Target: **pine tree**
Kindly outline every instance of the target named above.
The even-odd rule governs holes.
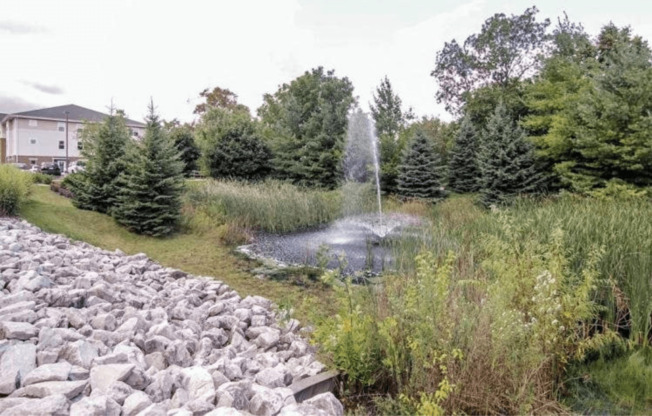
[[[146,133],[141,143],[132,143],[129,148],[126,159],[126,168],[120,179],[121,190],[116,207],[113,211],[113,215],[118,222],[136,233],[157,236],[170,234],[175,229],[179,219],[181,205],[180,198],[183,186],[183,163],[177,150],[172,141],[165,133],[151,102],[147,119]]]
[[[512,121],[504,105],[500,103],[496,108],[494,114],[490,119],[482,137],[478,161],[481,173],[480,188],[480,202],[487,207],[493,204],[505,204],[519,194],[533,193],[539,190],[542,180],[542,176],[538,171],[535,163],[533,146],[527,139],[524,131]]]
[[[476,192],[479,188],[480,172],[477,159],[478,155],[478,141],[477,134],[469,117],[467,115],[463,120],[458,134],[451,152],[449,166],[449,186],[455,191],[464,193],[469,192]]]
[[[440,158],[426,135],[418,130],[403,154],[401,163],[398,167],[397,190],[399,195],[406,197],[434,200],[442,199],[446,196],[446,192],[443,188],[441,184],[443,176],[443,167],[440,162]]]
[[[130,135],[125,122],[124,113],[111,108],[109,116],[100,124],[86,124],[82,133],[82,139],[83,147],[82,154],[87,160],[85,170],[76,175],[69,183],[74,196],[73,203],[78,208],[108,213],[116,203],[116,197],[118,193],[117,178],[124,169],[124,162],[123,158]]]

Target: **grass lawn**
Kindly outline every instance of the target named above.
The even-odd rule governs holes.
[[[288,282],[280,282],[257,279],[247,271],[256,266],[251,261],[240,258],[221,242],[216,233],[205,232],[200,235],[189,233],[179,233],[167,238],[156,238],[137,235],[126,230],[107,215],[75,208],[68,199],[54,193],[46,185],[34,186],[30,200],[21,208],[20,217],[48,232],[62,234],[74,240],[79,240],[110,251],[118,248],[128,254],[143,252],[162,265],[177,268],[195,275],[212,276],[226,283],[243,297],[250,295],[259,295],[271,299],[279,305],[291,305],[294,309],[294,316],[305,324],[311,313],[331,314],[333,306],[331,291],[318,284],[312,284],[301,286]]]

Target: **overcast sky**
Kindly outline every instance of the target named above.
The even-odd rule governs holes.
[[[211,0],[158,1],[140,0],[4,0],[0,11],[0,112],[12,112],[68,104],[76,104],[103,112],[112,101],[134,119],[143,119],[151,96],[162,118],[191,121],[200,90],[217,86],[230,89],[255,113],[264,93],[272,93],[307,70],[320,65],[350,79],[363,109],[367,109],[377,85],[386,74],[406,106],[412,106],[416,114],[451,118],[433,97],[438,86],[430,75],[437,51],[453,38],[463,41],[470,34],[478,32],[483,21],[495,13],[519,14],[532,5],[531,1],[472,0],[466,1],[404,0]],[[589,34],[596,35],[601,26],[611,21],[620,26],[630,25],[634,33],[652,41],[652,0],[546,0],[538,4],[539,19],[550,18],[553,22],[566,11],[572,21],[581,22]]]

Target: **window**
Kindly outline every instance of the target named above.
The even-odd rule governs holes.
[[[77,148],[78,150],[82,150],[83,146],[83,143],[80,139],[77,143]]]
[[[37,143],[37,142],[36,138],[30,138],[29,142],[30,142],[31,145],[33,145]]]
[[[65,145],[64,141],[59,141],[59,149],[65,149]]]
[[[30,127],[37,127],[38,125],[38,124],[37,120],[29,120],[28,124],[29,124]]]
[[[139,134],[137,130],[132,130],[132,135],[136,137],[139,137]]]
[[[65,131],[65,122],[58,122],[58,131],[63,132]]]
[[[34,166],[35,165],[36,165],[38,160],[33,158],[31,158],[29,159],[30,165]]]

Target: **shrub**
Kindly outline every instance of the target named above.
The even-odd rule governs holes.
[[[21,171],[13,166],[7,165],[0,165],[0,216],[13,215],[17,213],[22,203],[26,201],[29,195],[31,188],[33,179],[29,173]]]
[[[30,173],[33,183],[38,184],[42,184],[49,185],[51,184],[53,180],[53,176],[38,172],[34,172],[36,173]]]

